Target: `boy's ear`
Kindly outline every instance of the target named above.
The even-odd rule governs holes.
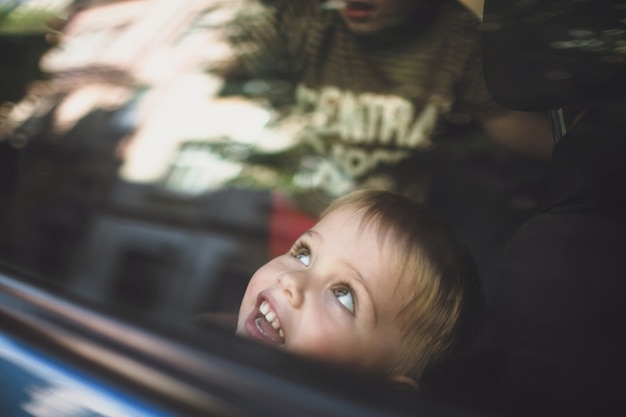
[[[391,375],[386,378],[386,382],[387,382],[394,387],[402,390],[413,391],[418,391],[419,388],[417,382],[412,378],[406,375]]]

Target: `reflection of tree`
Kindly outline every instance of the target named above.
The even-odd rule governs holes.
[[[43,33],[47,31],[45,21],[49,17],[59,13],[73,1],[69,0],[47,0],[42,1],[30,0],[0,0],[0,33],[21,34],[36,33],[38,37],[43,37]]]
[[[0,23],[2,23],[21,3],[25,0],[3,0],[0,4]]]
[[[218,188],[232,186],[259,189],[271,189],[277,187],[288,189],[291,185],[293,177],[299,165],[299,159],[307,153],[303,146],[295,146],[288,149],[274,152],[265,152],[250,144],[238,142],[232,138],[224,136],[205,140],[190,141],[182,143],[162,183],[166,188],[185,193],[198,194]]]
[[[257,152],[252,151],[243,163],[243,168],[241,173],[238,178],[232,181],[232,185],[248,186],[255,188],[273,188],[275,187],[288,190],[293,186],[293,178],[299,166],[302,157],[308,153],[304,147],[299,146],[278,152],[271,153]]]

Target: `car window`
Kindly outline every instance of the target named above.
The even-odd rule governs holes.
[[[536,83],[510,84],[497,63],[503,38],[488,37],[514,23],[499,7],[472,0],[440,2],[380,1],[161,0],[49,1],[0,1],[0,81],[0,312],[8,324],[0,326],[0,366],[46,385],[17,384],[11,388],[20,401],[0,399],[22,415],[44,416],[35,409],[62,407],[65,397],[82,397],[81,411],[92,396],[110,399],[118,408],[91,408],[93,415],[414,415],[452,415],[479,412],[510,415],[527,391],[516,389],[542,378],[532,368],[575,370],[519,335],[542,319],[515,304],[529,291],[508,268],[525,271],[520,265],[545,265],[535,258],[510,261],[510,241],[535,214],[575,211],[588,207],[588,188],[568,194],[570,178],[587,179],[585,170],[561,173],[551,167],[552,127],[573,127],[588,109],[588,101],[556,109],[551,96],[577,85],[557,60],[540,69],[542,103],[525,101]],[[236,318],[249,280],[262,265],[286,253],[334,199],[360,188],[393,190],[425,203],[450,223],[474,256],[487,303],[487,331],[478,334],[474,355],[447,358],[426,371],[417,393],[360,374],[275,349],[235,335]],[[622,62],[625,42],[623,8],[615,7],[595,33],[577,14],[576,26],[546,30],[545,36],[561,37],[548,48],[605,53],[599,61]],[[526,127],[524,140],[497,125],[513,108],[533,116],[514,125]],[[507,2],[531,24],[548,19],[558,7],[528,16],[522,13],[535,2]],[[567,399],[530,390],[534,403],[559,409]],[[616,160],[595,153],[608,172],[622,160],[617,140],[607,145]],[[564,181],[554,186],[567,194],[548,207],[552,174]],[[397,31],[396,22],[405,13],[417,22]],[[611,115],[622,109],[618,100],[597,113]],[[599,119],[607,138],[620,129]],[[508,96],[512,84],[521,85],[522,98]],[[521,332],[488,333],[508,324]],[[381,28],[367,25],[368,18],[380,16]],[[506,32],[513,43],[521,30]],[[616,300],[597,295],[610,307]],[[68,18],[64,23],[48,20],[54,16]],[[624,242],[612,235],[615,248]]]
[[[5,207],[5,252],[10,263],[32,270],[94,301],[171,316],[232,309],[252,273],[271,256],[289,247],[272,248],[285,232],[270,230],[273,215],[272,190],[290,189],[293,183],[310,181],[307,172],[294,172],[294,165],[304,150],[293,147],[293,138],[308,117],[291,111],[289,102],[294,86],[288,77],[266,71],[247,78],[223,78],[212,68],[232,57],[236,37],[231,23],[237,16],[258,13],[259,3],[242,1],[201,1],[177,11],[179,20],[171,20],[168,1],[152,2],[150,18],[145,17],[147,3],[122,1],[76,7],[58,45],[46,47],[40,31],[18,38],[30,47],[21,61],[30,72],[14,69],[11,75],[26,77],[7,98],[3,145],[6,149],[7,191],[13,198]],[[29,13],[54,13],[29,1],[8,15],[7,22]],[[532,196],[518,196],[521,212],[534,202]],[[310,220],[306,212],[293,215],[292,221],[306,225]],[[305,159],[305,166],[315,167],[318,161]],[[169,28],[157,41],[152,35]],[[441,171],[451,161],[441,159]],[[59,2],[57,9],[70,5]]]

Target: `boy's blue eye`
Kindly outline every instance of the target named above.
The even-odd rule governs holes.
[[[346,286],[341,286],[333,289],[333,293],[336,298],[344,307],[352,313],[354,313],[354,298],[352,292],[350,288]]]
[[[309,253],[308,249],[304,248],[299,248],[293,255],[296,259],[300,261],[303,265],[308,266],[310,265],[311,257],[310,253]]]

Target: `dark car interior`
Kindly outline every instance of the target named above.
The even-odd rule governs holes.
[[[624,166],[625,147],[622,140],[624,101],[624,67],[618,31],[625,5],[620,2],[487,2],[485,7],[483,60],[487,85],[496,100],[511,108],[551,112],[558,141],[547,171],[543,199],[536,212],[518,228],[499,260],[495,281],[484,282],[489,306],[487,329],[480,344],[462,363],[468,367],[458,387],[458,395],[470,404],[490,399],[508,415],[602,415],[622,410],[624,403],[618,391],[625,385],[620,381],[625,362],[619,352],[626,339],[614,330],[624,319],[625,310],[619,299],[624,291],[624,271],[620,256],[624,247]],[[443,385],[456,377],[448,375],[443,378]],[[453,373],[460,368],[452,365]]]
[[[293,86],[279,77],[219,83],[207,75],[182,71],[213,58],[192,52],[201,36],[213,37],[239,1],[205,1],[187,11],[194,16],[175,39],[181,63],[179,78],[167,75],[163,47],[142,67],[122,55],[110,55],[146,78],[139,81],[113,65],[102,65],[101,40],[113,36],[91,26],[90,12],[99,8],[103,29],[112,20],[121,38],[143,12],[140,1],[66,1],[76,17],[64,47],[47,43],[43,31],[0,31],[0,91],[0,334],[55,362],[168,415],[315,416],[582,416],[621,415],[626,407],[625,361],[626,227],[626,2],[615,0],[485,0],[481,26],[483,69],[488,90],[496,102],[509,109],[545,113],[552,121],[556,144],[550,162],[536,161],[495,149],[483,139],[473,123],[450,126],[445,144],[428,156],[430,191],[427,203],[443,215],[468,243],[478,263],[486,306],[482,330],[462,351],[428,371],[417,394],[368,377],[275,350],[235,336],[230,328],[192,320],[200,313],[235,314],[249,278],[273,253],[269,224],[276,219],[290,225],[306,221],[292,213],[271,211],[271,191],[280,188],[292,166],[289,152],[255,154],[249,142],[275,114],[267,109],[267,101],[281,109]],[[17,411],[25,394],[10,376],[16,370],[0,354],[0,408],[18,417],[32,415]],[[12,10],[0,8],[0,29],[9,23]],[[87,55],[81,68],[64,68],[64,63]],[[129,164],[129,155],[150,156]],[[233,130],[243,139],[239,142],[228,139]],[[179,120],[173,129],[164,119]],[[116,16],[119,4],[129,6]]]

